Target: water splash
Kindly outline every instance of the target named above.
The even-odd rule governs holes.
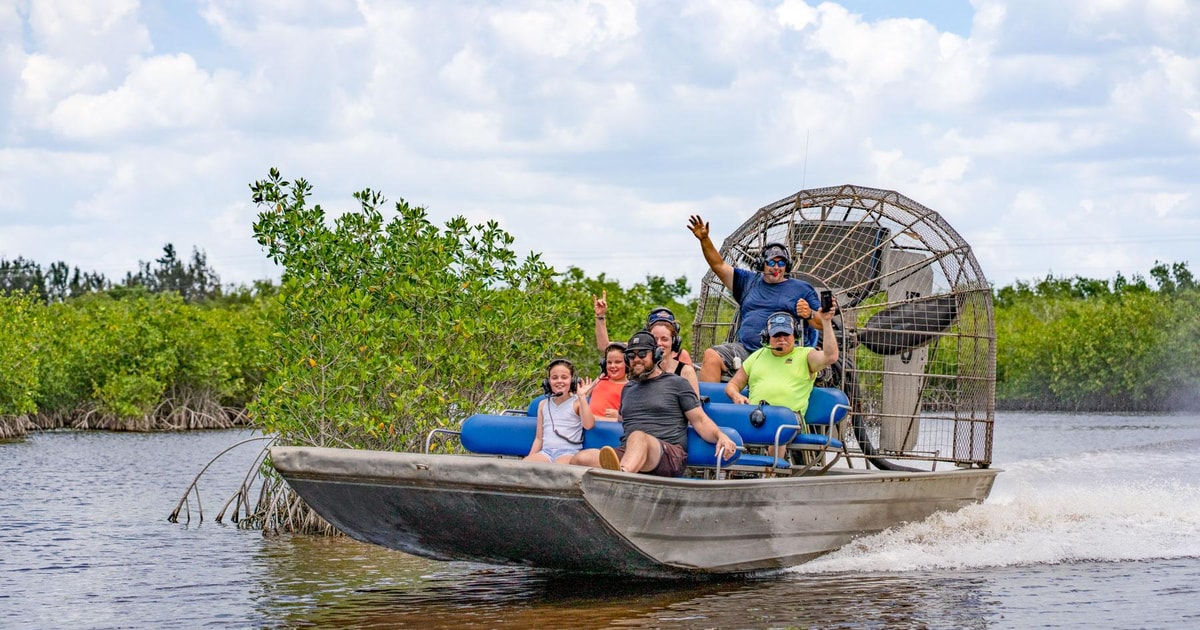
[[[952,513],[937,514],[921,522],[908,524],[856,541],[831,554],[794,569],[800,573],[850,571],[913,571],[935,569],[966,569],[1091,561],[1119,561],[1200,557],[1200,487],[1177,479],[1151,479],[1128,482],[1100,481],[1067,482],[1041,471],[1036,475],[1017,474],[1015,486],[984,503]]]

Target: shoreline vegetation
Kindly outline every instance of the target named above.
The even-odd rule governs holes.
[[[610,330],[618,338],[634,330],[650,307],[666,305],[681,318],[687,347],[693,306],[686,277],[670,281],[653,275],[627,289],[604,276],[588,278],[576,267],[557,273],[534,254],[520,261],[509,247],[514,239],[494,222],[472,226],[459,216],[440,228],[429,221],[423,209],[400,201],[384,220],[384,196],[368,190],[354,195],[361,206],[326,225],[322,208],[307,206],[308,183],[286,182],[275,172],[252,187],[261,212],[254,233],[270,257],[284,269],[280,285],[263,280],[250,287],[223,287],[199,250],[185,263],[168,243],[162,257],[117,282],[54,262],[45,273],[36,262],[0,260],[0,432],[0,441],[47,429],[170,431],[248,426],[279,433],[288,442],[412,450],[425,433],[462,409],[524,407],[548,356],[566,356],[582,366],[593,365],[591,296],[608,291]],[[998,410],[1133,412],[1200,409],[1200,288],[1185,263],[1158,264],[1148,274],[1104,280],[1052,277],[995,290]]]
[[[651,276],[627,289],[603,275],[589,279],[578,267],[556,272],[535,253],[521,258],[511,249],[515,239],[494,222],[472,225],[460,216],[436,226],[422,208],[402,200],[389,205],[382,194],[368,189],[354,194],[358,207],[330,218],[319,205],[308,205],[312,187],[305,179],[286,180],[276,169],[249,187],[259,212],[253,236],[282,271],[278,285],[263,280],[252,287],[223,287],[199,251],[185,264],[167,244],[163,257],[116,282],[55,262],[46,274],[30,260],[0,261],[0,417],[0,439],[20,438],[26,431],[61,427],[134,431],[177,430],[250,426],[282,444],[416,452],[432,428],[452,428],[468,410],[524,408],[534,394],[549,357],[568,357],[587,374],[596,372],[592,297],[607,291],[609,335],[620,340],[640,327],[651,307],[666,306],[678,316],[687,348],[695,306],[687,280]],[[1200,290],[1185,263],[1158,264],[1150,270],[1150,282],[1138,275],[1107,280],[1051,277],[995,290],[998,408],[1073,411],[1159,411],[1200,408]],[[277,532],[330,533],[331,528],[308,509],[264,462],[265,451],[231,502],[238,526]],[[249,496],[252,478],[262,476],[257,501]],[[192,483],[180,503],[187,509]]]

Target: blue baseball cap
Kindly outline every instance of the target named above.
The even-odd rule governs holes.
[[[785,312],[776,312],[769,316],[767,322],[767,335],[772,337],[780,333],[785,333],[795,336],[795,320],[791,315]]]

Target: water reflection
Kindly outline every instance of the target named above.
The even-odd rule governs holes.
[[[1013,462],[982,509],[905,534],[868,554],[752,580],[671,583],[563,576],[524,569],[436,563],[343,539],[270,537],[211,522],[220,503],[231,494],[255,460],[257,448],[236,451],[218,461],[202,481],[207,521],[173,525],[164,520],[192,476],[222,449],[251,435],[244,431],[144,435],[54,431],[0,446],[0,628],[95,627],[456,627],[863,627],[977,628],[992,627],[1194,627],[1200,619],[1200,502],[1193,471],[1200,465],[1200,418],[1163,415],[1152,418],[1028,415],[998,423],[996,453],[1000,466]],[[951,570],[925,569],[930,553],[954,560]],[[1146,424],[1146,430],[1100,430],[1087,427],[1129,427]]]
[[[260,613],[274,625],[293,627],[432,628],[624,627],[629,628],[686,627],[766,627],[795,626],[888,628],[901,627],[941,627],[984,628],[998,616],[986,580],[982,577],[782,573],[751,579],[680,582],[572,576],[527,569],[459,563],[436,563],[342,539],[328,540],[295,537],[277,539],[265,545],[257,561],[266,569],[256,597],[261,602]]]

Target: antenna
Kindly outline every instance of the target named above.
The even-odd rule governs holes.
[[[808,154],[809,150],[809,136],[810,130],[806,128],[806,135],[804,156],[803,163],[801,189],[805,189]]]

